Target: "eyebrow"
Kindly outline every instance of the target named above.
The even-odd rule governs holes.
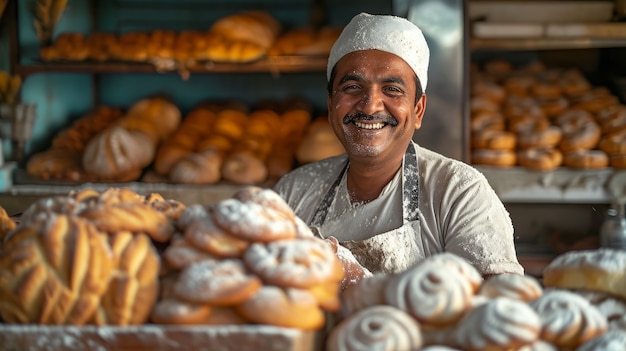
[[[355,81],[359,82],[361,81],[365,81],[365,80],[361,75],[353,73],[349,73],[340,79],[339,84],[346,83],[344,82],[351,81]],[[403,79],[399,77],[393,76],[392,77],[388,77],[383,79],[382,82],[385,83],[394,83],[399,84],[403,86],[407,86],[406,85]]]

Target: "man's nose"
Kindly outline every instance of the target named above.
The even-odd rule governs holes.
[[[361,107],[362,111],[370,115],[384,110],[384,101],[383,103],[384,94],[378,90],[374,89],[368,89],[363,95],[359,103]]]

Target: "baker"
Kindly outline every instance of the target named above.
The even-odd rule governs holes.
[[[413,141],[414,132],[421,127],[427,100],[425,92],[428,80],[429,48],[421,30],[408,20],[395,16],[360,13],[351,20],[332,47],[327,64],[328,94],[327,103],[329,123],[346,150],[345,154],[301,166],[287,174],[277,182],[275,189],[305,222],[324,238],[334,238],[352,253],[360,265],[373,273],[392,273],[402,271],[428,256],[442,252],[450,252],[465,258],[485,276],[503,273],[523,273],[523,268],[518,262],[513,238],[514,230],[508,212],[484,176],[471,166],[422,147]]]

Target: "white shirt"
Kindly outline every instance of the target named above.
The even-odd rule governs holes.
[[[423,148],[416,146],[419,175],[419,194],[418,201],[420,232],[417,241],[426,256],[445,251],[454,253],[468,260],[483,274],[512,273],[523,273],[523,268],[517,260],[513,237],[514,231],[508,212],[482,173],[469,165]],[[300,167],[287,174],[276,184],[275,189],[287,202],[305,223],[310,224],[318,207],[331,185],[335,182],[347,161],[345,154]],[[330,232],[324,232],[325,226],[320,230],[324,236],[333,235],[340,241],[344,238],[366,239],[380,233],[389,225],[398,227],[395,217],[398,212],[402,223],[402,213],[396,209],[402,206],[401,183],[392,181],[390,187],[394,189],[384,193],[377,199],[365,205],[352,209],[354,221],[337,222]],[[350,210],[341,204],[341,197],[347,196],[346,182],[342,180],[324,225],[343,211]],[[363,228],[374,228],[367,233]],[[333,205],[337,215],[332,214]]]

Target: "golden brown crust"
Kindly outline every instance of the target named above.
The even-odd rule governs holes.
[[[247,319],[255,323],[272,325],[307,330],[315,330],[321,328],[325,322],[325,317],[322,311],[318,306],[316,298],[309,291],[290,288],[285,289],[275,286],[269,285],[265,285],[248,299],[235,307],[236,310]]]

